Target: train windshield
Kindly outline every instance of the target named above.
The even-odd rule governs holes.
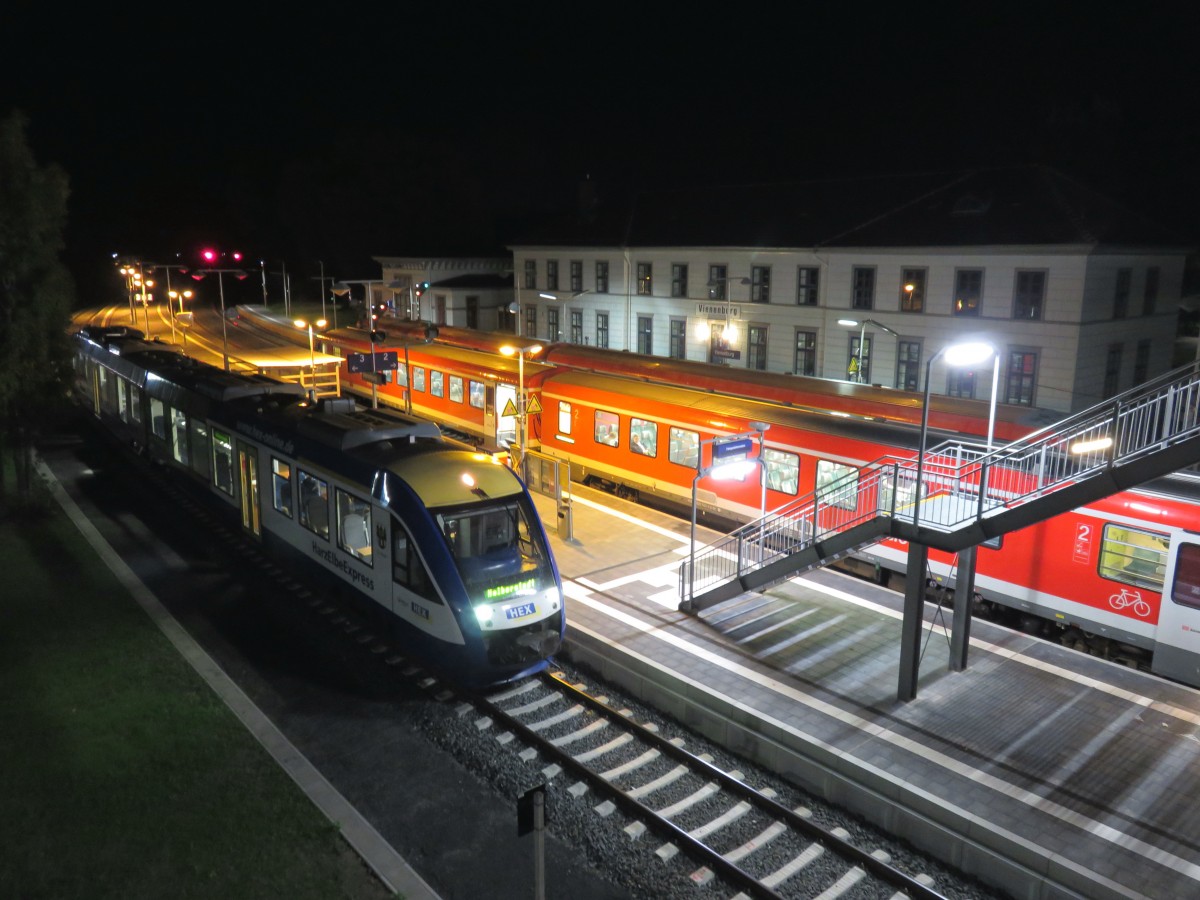
[[[503,501],[474,504],[440,510],[436,513],[437,521],[461,571],[470,594],[477,597],[500,585],[526,584],[532,593],[552,580],[549,550],[531,504],[525,497],[512,497]]]

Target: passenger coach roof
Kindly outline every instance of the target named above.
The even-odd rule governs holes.
[[[620,377],[581,372],[563,371],[543,385],[543,398],[553,398],[557,386],[573,385],[602,392],[606,396],[605,408],[625,407],[614,411],[654,418],[649,404],[657,402],[676,406],[702,413],[709,424],[718,428],[723,416],[741,420],[730,424],[734,430],[743,428],[745,422],[756,421],[903,448],[916,449],[920,432],[913,426],[880,422],[823,412],[815,412],[700,390],[668,386]],[[949,433],[931,431],[940,440]],[[771,442],[772,436],[768,432],[767,441]]]

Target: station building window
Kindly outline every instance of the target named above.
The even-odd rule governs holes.
[[[275,510],[290,518],[293,516],[292,501],[291,467],[289,463],[273,457],[272,462],[272,487],[273,503]]]
[[[1103,527],[1099,568],[1099,574],[1103,577],[1127,584],[1161,592],[1164,584],[1169,544],[1169,539],[1167,535],[1110,523]]]
[[[336,496],[338,547],[347,553],[368,565],[372,565],[372,510],[368,502],[346,491],[337,488]]]
[[[692,469],[697,469],[699,461],[699,433],[675,427],[671,427],[669,433],[669,449],[668,458],[670,462],[685,466]]]
[[[858,478],[858,468],[827,460],[819,460],[817,464],[816,477],[816,487],[818,499],[821,503],[853,511],[857,506]]]
[[[297,475],[299,494],[298,520],[302,526],[326,540],[329,538],[329,502],[328,485],[325,480],[302,469],[298,469]]]

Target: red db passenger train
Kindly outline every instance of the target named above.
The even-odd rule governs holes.
[[[719,527],[744,522],[847,477],[853,479],[859,467],[886,456],[916,456],[922,397],[901,391],[755,372],[759,387],[742,370],[553,344],[524,365],[525,388],[541,414],[530,416],[531,442],[544,453],[570,462],[572,480],[691,516],[692,489],[706,441],[720,437],[763,431],[765,489],[756,472],[743,481],[697,481],[698,517]],[[1149,668],[1174,680],[1200,685],[1200,479],[1184,471],[1008,534],[980,548],[977,560],[976,609],[987,616],[1019,618],[1023,627],[1100,656]],[[478,443],[502,447],[515,436],[516,420],[503,412],[519,388],[517,360],[484,352],[497,336],[443,328],[436,344],[408,344],[412,409],[471,435]],[[928,447],[972,437],[977,445],[987,433],[988,403],[932,397]],[[881,581],[906,568],[905,542],[887,538],[841,563]],[[1026,410],[1001,406],[996,417],[996,440],[1012,440],[1045,423],[1023,420]],[[390,405],[404,405],[403,371],[376,389],[377,398]],[[956,562],[950,554],[930,551],[931,578],[948,581]],[[388,324],[389,347],[405,344],[405,326]],[[326,335],[327,346],[349,347],[353,334]]]

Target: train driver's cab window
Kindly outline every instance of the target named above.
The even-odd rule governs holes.
[[[670,462],[678,464],[694,469],[698,468],[700,439],[699,433],[671,426],[669,433],[669,451],[668,458]]]
[[[1163,590],[1169,543],[1168,535],[1151,532],[1116,524],[1106,524],[1103,529],[1099,567],[1099,573],[1102,577],[1160,592]]]
[[[461,404],[464,399],[464,388],[463,377],[452,375],[449,378],[449,397],[450,401]]]
[[[289,518],[293,517],[292,502],[291,465],[277,458],[272,458],[272,489],[274,508],[281,513]]]
[[[857,509],[858,468],[827,460],[819,460],[817,464],[816,477],[816,487],[818,500],[823,504],[849,510]]]
[[[344,551],[367,564],[372,563],[372,512],[369,502],[338,488],[336,492],[338,546]]]
[[[327,482],[320,478],[299,468],[297,477],[299,494],[298,517],[301,525],[324,539],[329,540],[329,499]]]
[[[227,433],[217,429],[213,429],[212,437],[213,465],[213,480],[217,488],[228,495],[233,496],[233,450],[231,436]]]
[[[414,366],[412,370],[412,390],[416,392],[424,392],[426,389],[426,372],[424,367],[416,367]]]
[[[657,436],[658,428],[657,424],[640,418],[632,417],[630,427],[630,440],[629,445],[631,452],[652,457],[657,456]]]
[[[486,392],[485,385],[481,382],[471,380],[469,383],[469,398],[470,406],[480,409],[484,409]]]
[[[416,543],[397,519],[393,516],[392,521],[393,545],[393,579],[397,584],[434,603],[442,603],[416,547]]]
[[[163,402],[157,398],[151,398],[150,402],[151,416],[151,425],[153,434],[158,437],[165,440],[167,436],[166,425],[165,411]]]
[[[597,410],[594,417],[595,435],[595,442],[614,447],[618,446],[619,440],[618,430],[619,418],[617,414],[601,410]]]
[[[560,436],[570,436],[572,431],[572,407],[571,403],[563,401],[559,401],[558,408],[558,432]]]
[[[443,372],[431,370],[429,374],[430,378],[430,388],[429,393],[435,397],[444,397]]]
[[[1194,608],[1200,608],[1200,544],[1183,543],[1179,545],[1175,568],[1174,578],[1171,588],[1171,598],[1174,603]]]
[[[793,495],[798,493],[800,459],[798,455],[770,448],[763,448],[763,460],[766,470],[767,487],[772,490]]]
[[[188,442],[188,416],[182,410],[172,408],[171,412],[173,439],[173,454],[176,461],[185,466],[189,465]]]

